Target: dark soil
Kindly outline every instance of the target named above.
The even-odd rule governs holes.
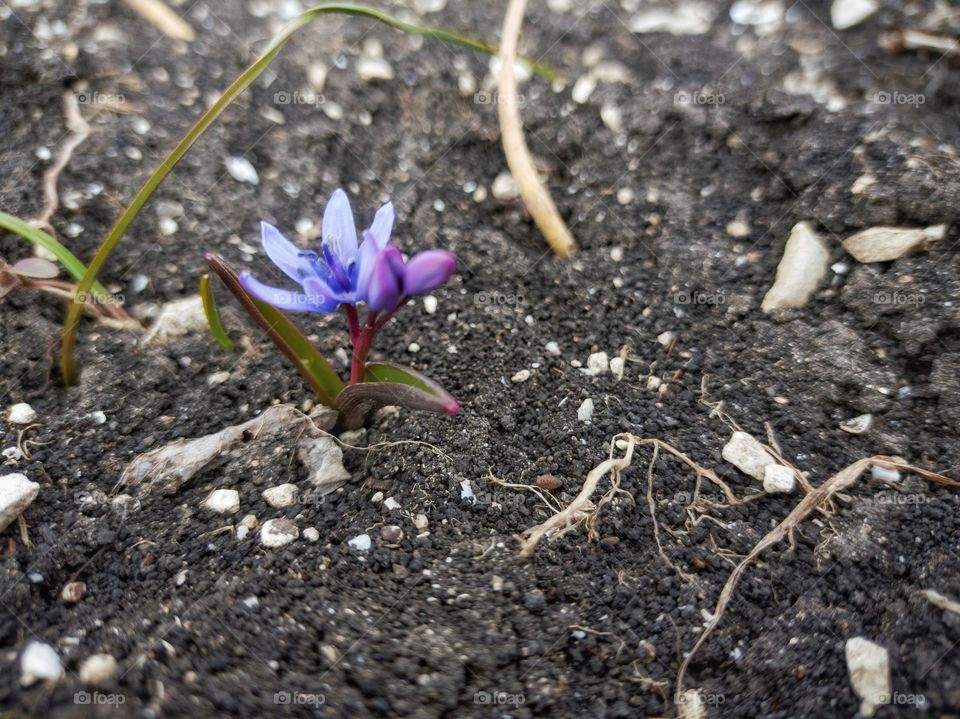
[[[65,309],[56,300],[20,290],[0,304],[0,406],[29,401],[43,425],[27,432],[32,456],[8,465],[43,485],[25,516],[32,548],[22,542],[16,523],[4,532],[0,565],[0,706],[7,716],[228,716],[605,717],[674,716],[673,685],[680,660],[697,639],[733,564],[796,505],[798,497],[768,496],[741,506],[716,508],[694,527],[685,513],[695,478],[678,460],[660,457],[653,475],[664,552],[692,583],[667,566],[657,552],[646,497],[647,449],[623,476],[624,495],[602,508],[595,542],[579,528],[522,561],[514,536],[549,516],[535,495],[494,485],[489,475],[520,484],[554,473],[567,501],[621,431],[662,439],[720,474],[740,497],[760,488],[719,456],[731,430],[702,400],[723,403],[724,414],[761,439],[768,425],[786,457],[818,484],[856,459],[881,452],[960,477],[960,265],[955,224],[931,251],[880,266],[861,266],[844,253],[839,240],[875,224],[914,227],[955,222],[960,192],[960,74],[950,58],[921,52],[889,53],[877,41],[885,30],[921,25],[934,3],[889,4],[853,30],[833,32],[827,2],[799,2],[770,34],[731,25],[727,2],[703,36],[634,35],[621,5],[585,2],[561,13],[534,2],[522,46],[572,79],[560,93],[535,78],[524,85],[529,141],[582,250],[571,262],[552,258],[518,200],[474,199],[503,169],[494,108],[457,93],[459,74],[487,75],[487,58],[352,19],[328,18],[303,31],[273,65],[273,82],[258,82],[187,156],[125,238],[101,278],[136,312],[194,293],[205,249],[270,275],[258,243],[258,220],[267,218],[294,236],[299,218],[318,218],[332,189],[346,187],[362,224],[388,196],[398,205],[397,240],[405,250],[439,245],[456,251],[462,267],[432,315],[413,304],[383,331],[376,349],[437,379],[462,402],[456,418],[399,411],[377,419],[360,442],[395,444],[345,454],[354,481],[321,502],[275,511],[260,496],[261,488],[307,476],[292,450],[263,456],[246,477],[209,470],[172,496],[144,496],[138,507],[110,502],[122,469],[138,452],[250,419],[276,401],[302,405],[310,393],[281,357],[231,310],[227,324],[252,338],[254,352],[222,352],[203,331],[147,348],[137,333],[84,323],[79,340],[80,385],[64,390],[52,362]],[[815,517],[749,569],[723,622],[692,662],[687,685],[702,688],[712,717],[854,717],[858,710],[843,657],[846,639],[863,635],[890,650],[893,689],[904,703],[879,708],[877,717],[960,716],[960,616],[937,608],[920,593],[927,588],[960,600],[959,494],[910,476],[895,490],[866,476],[829,516]],[[190,45],[169,41],[122,3],[45,2],[0,3],[0,210],[35,217],[42,207],[42,146],[56,152],[65,135],[61,94],[67,86],[124,98],[129,113],[82,107],[94,130],[63,173],[54,227],[79,258],[88,259],[123,204],[206,106],[280,26],[274,2],[187,1],[179,9],[199,33]],[[759,309],[794,223],[810,221],[850,272],[832,275],[808,306],[769,317]],[[318,528],[321,540],[267,550],[257,535],[208,534],[248,513]],[[69,670],[57,685],[19,686],[18,652],[30,638],[55,645]],[[452,2],[429,22],[491,39],[497,34],[503,4]],[[123,705],[77,705],[79,663],[94,652],[112,654],[119,678],[97,690]],[[590,46],[627,69],[626,83],[602,83],[584,105],[570,99]],[[338,121],[314,105],[275,105],[274,94],[307,88],[311,62],[330,69],[323,96],[343,109]],[[841,110],[782,89],[803,60],[835,86]],[[397,75],[393,81],[362,81],[355,62],[368,39],[378,38]],[[341,316],[297,318],[329,356],[348,343]],[[588,376],[570,363],[630,347],[625,378]],[[238,488],[242,513],[224,518],[199,508],[212,487]],[[258,168],[260,185],[241,184],[226,173],[225,158],[240,154]],[[184,206],[175,235],[161,234],[156,206],[174,201]],[[924,94],[923,105],[881,104],[867,100],[877,92]],[[866,435],[847,435],[839,423],[867,411],[876,418]],[[677,105],[680,90],[724,95],[723,104]],[[29,254],[23,240],[0,237],[0,256],[12,260]],[[74,578],[87,583],[81,602],[65,604],[60,589]],[[613,132],[599,118],[603,104],[620,108],[623,129]],[[390,547],[379,536],[384,524],[399,524],[406,536]],[[735,218],[749,223],[750,236],[734,240],[724,228]],[[591,423],[578,422],[577,409],[588,396],[597,404]],[[366,531],[375,545],[360,555],[346,541]],[[402,505],[391,513],[370,498],[380,490]],[[17,427],[3,424],[3,448],[17,444]],[[864,193],[850,191],[864,173],[877,179]],[[427,515],[430,535],[417,537],[415,515]],[[470,479],[477,501],[461,500],[461,481]],[[884,292],[915,298],[904,303],[878,303]],[[678,337],[669,350],[655,340],[667,330]],[[509,381],[523,367],[534,371],[524,384]],[[662,378],[665,390],[647,389],[647,375]],[[622,187],[636,193],[629,205],[616,199]]]

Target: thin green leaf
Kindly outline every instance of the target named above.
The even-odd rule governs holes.
[[[61,368],[65,384],[73,384],[76,377],[73,354],[82,306],[81,298],[88,292],[121,238],[151,196],[186,153],[227,107],[266,69],[292,35],[299,29],[323,15],[336,13],[369,18],[406,32],[433,38],[492,55],[497,54],[497,49],[489,44],[440,29],[422,26],[400,20],[380,11],[360,5],[337,3],[330,3],[309,9],[294,19],[275,37],[262,55],[242,73],[198,120],[145,183],[113,226],[80,279],[77,294],[68,309],[61,346]],[[536,62],[528,61],[533,70],[548,80],[552,81],[557,77],[548,67]]]
[[[205,259],[212,270],[224,283],[250,316],[294,365],[322,403],[328,406],[334,406],[334,401],[343,389],[343,382],[325,359],[290,320],[276,308],[253,297],[240,284],[237,273],[220,257],[212,253],[206,253]]]
[[[223,326],[217,306],[209,274],[203,274],[199,281],[199,292],[202,302],[205,315],[211,334],[221,347],[231,351],[235,346]]]
[[[0,211],[0,228],[15,234],[28,241],[45,249],[54,254],[69,274],[79,281],[83,278],[87,268],[83,263],[55,238],[39,229],[16,217],[7,213]],[[100,299],[107,301],[113,301],[112,297],[98,281],[92,284],[94,294]]]

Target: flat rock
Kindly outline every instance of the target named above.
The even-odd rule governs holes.
[[[296,525],[292,520],[285,518],[270,519],[262,524],[260,535],[262,544],[267,547],[274,548],[282,547],[294,541],[299,535],[299,531]]]
[[[14,521],[35,499],[40,489],[40,485],[30,480],[23,474],[15,473],[0,477],[0,531],[2,531]]]
[[[326,435],[301,441],[298,448],[298,455],[309,471],[308,479],[320,493],[324,495],[336,490],[352,477],[343,465],[343,454],[341,449],[333,439]]]
[[[297,486],[291,483],[286,483],[281,485],[269,488],[262,492],[262,496],[269,505],[275,508],[287,508],[296,504]]]
[[[220,513],[233,513],[239,511],[240,507],[239,491],[230,489],[214,489],[201,504],[203,508]]]
[[[594,403],[591,398],[587,398],[582,402],[577,411],[577,419],[581,422],[589,422],[593,416],[594,408]]]
[[[891,695],[889,654],[885,648],[863,637],[855,637],[847,640],[845,648],[846,661],[852,687],[857,696],[861,699],[860,714],[864,719],[868,719],[874,715],[876,708],[888,702]]]
[[[827,274],[829,266],[830,254],[824,242],[812,229],[809,223],[801,222],[794,226],[784,249],[784,253],[777,269],[775,282],[764,298],[761,307],[764,312],[768,313],[776,309],[791,307],[801,307],[808,302]]]
[[[844,249],[858,261],[864,263],[892,261],[912,253],[923,250],[943,236],[941,225],[924,229],[885,227],[880,226],[867,229],[853,235],[843,241]]]
[[[762,481],[764,480],[767,466],[777,464],[775,459],[768,453],[761,443],[748,433],[736,430],[723,448],[722,453],[723,459],[732,464],[746,474]]]
[[[796,486],[796,478],[792,469],[788,467],[778,464],[769,464],[764,467],[763,485],[764,491],[770,494],[789,494],[793,492]]]
[[[166,303],[162,306],[156,319],[143,339],[143,345],[161,344],[193,332],[203,331],[207,325],[201,299],[199,295]]]

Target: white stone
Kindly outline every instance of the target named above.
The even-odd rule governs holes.
[[[761,443],[748,433],[736,430],[723,448],[722,455],[723,459],[732,464],[746,474],[762,481],[765,477],[765,470],[768,465],[776,464],[775,460],[766,450]]]
[[[250,531],[249,527],[241,524],[237,526],[235,530],[236,538],[239,541],[243,541],[248,535]]]
[[[341,449],[332,438],[326,436],[307,440],[301,444],[298,453],[300,458],[308,468],[309,473],[309,480],[317,490],[324,494],[331,492],[350,479],[351,475],[343,465],[343,454]]]
[[[862,22],[876,12],[878,5],[874,0],[834,0],[830,10],[831,22],[835,30],[845,30]]]
[[[768,313],[776,309],[790,307],[801,307],[808,302],[826,275],[830,261],[830,253],[823,240],[813,232],[812,228],[807,222],[800,222],[794,226],[785,247],[783,256],[777,268],[775,283],[764,297],[761,307],[764,312]]]
[[[231,176],[238,181],[254,185],[259,185],[259,177],[256,170],[250,161],[245,158],[237,156],[231,156],[226,159],[226,169]]]
[[[32,640],[27,643],[20,657],[20,681],[22,685],[29,685],[41,680],[56,682],[64,676],[64,669],[60,657],[54,648],[45,642]]]
[[[842,244],[845,250],[861,263],[883,262],[895,260],[901,257],[926,248],[930,244],[938,239],[939,226],[925,229],[885,227],[880,226],[867,229],[857,233],[844,240]]]
[[[603,374],[609,371],[609,358],[607,353],[603,351],[589,354],[587,361],[587,370],[594,374]]]
[[[707,33],[711,27],[715,11],[709,4],[689,0],[676,3],[673,7],[651,8],[640,11],[632,17],[629,23],[630,32],[643,33],[665,32],[675,35],[697,35]]]
[[[594,403],[591,398],[587,398],[582,402],[577,411],[577,420],[585,423],[591,421],[594,411]]]
[[[475,500],[475,495],[472,488],[472,485],[469,479],[465,479],[460,482],[461,490],[460,499]]]
[[[228,489],[214,489],[201,504],[202,507],[219,513],[233,513],[239,511],[240,507],[239,494],[238,490]]]
[[[793,470],[780,464],[767,464],[764,470],[763,485],[764,491],[770,494],[788,494],[793,492],[796,486],[796,479]]]
[[[561,352],[560,348],[557,342],[553,341],[546,342],[545,348],[548,353],[555,356],[560,356]]]
[[[614,379],[618,381],[623,378],[625,370],[625,360],[621,357],[618,356],[611,359],[609,363],[609,367]]]
[[[116,672],[117,668],[117,663],[114,657],[108,654],[94,654],[87,658],[80,664],[78,673],[81,681],[86,684],[96,686],[104,683],[112,679]]]
[[[282,547],[294,541],[299,535],[299,531],[293,521],[285,518],[270,519],[262,525],[260,535],[262,544],[267,547],[274,548]]]
[[[653,390],[658,390],[662,384],[662,380],[658,376],[654,375],[650,375],[647,379],[646,385],[648,389]]]
[[[510,200],[519,197],[519,190],[513,175],[508,171],[502,171],[494,180],[491,187],[491,192],[496,199],[503,200]]]
[[[38,416],[37,412],[27,403],[17,403],[9,407],[7,415],[7,421],[12,424],[21,424],[25,425],[35,422]]]
[[[527,381],[531,376],[531,371],[528,369],[522,369],[517,372],[511,377],[511,382],[519,384]]]
[[[169,302],[163,305],[157,318],[143,339],[144,345],[154,342],[162,342],[194,332],[204,330],[207,325],[201,298],[199,295]]]
[[[840,423],[840,428],[844,431],[854,435],[859,435],[869,431],[873,424],[873,414],[863,414]]]
[[[419,352],[421,348],[419,344],[415,342],[411,342],[407,347],[407,351],[414,354]]]
[[[348,540],[348,545],[352,548],[358,551],[365,552],[371,548],[372,544],[371,537],[367,534],[362,534]]]
[[[28,479],[25,475],[17,473],[0,476],[0,533],[12,523],[35,499],[40,489],[40,485]]]
[[[622,128],[622,109],[615,103],[609,102],[602,105],[600,112],[601,120],[607,128],[614,132],[619,132]]]
[[[571,92],[571,99],[578,104],[583,104],[587,102],[594,91],[597,84],[596,76],[592,73],[587,73],[580,76],[575,83]]]
[[[628,187],[623,187],[618,190],[616,194],[617,202],[621,205],[630,205],[635,199],[635,193],[633,189]]]
[[[428,295],[423,298],[423,302],[424,308],[427,314],[433,314],[437,311],[438,305],[438,301],[436,297],[432,295]]]
[[[659,344],[665,348],[669,348],[676,340],[677,336],[674,332],[670,331],[666,331],[659,334],[656,339]]]
[[[730,17],[732,21],[740,25],[767,26],[779,24],[783,18],[785,10],[783,4],[777,0],[737,0],[730,9]]]
[[[869,719],[874,715],[876,708],[890,701],[891,691],[889,655],[885,648],[863,637],[855,637],[847,640],[845,647],[846,661],[851,684],[857,696],[861,699],[860,714],[865,719]]]
[[[296,485],[290,483],[286,483],[281,485],[269,488],[263,491],[262,495],[265,501],[271,506],[275,508],[286,508],[292,506],[296,503],[297,489]]]
[[[390,80],[394,78],[395,73],[389,62],[382,57],[362,56],[357,62],[357,70],[358,74],[362,79],[367,81],[376,80]]]
[[[318,530],[314,527],[307,527],[303,533],[303,537],[307,540],[311,542],[317,542],[320,538],[320,534]]]
[[[729,235],[735,239],[742,239],[750,235],[750,225],[746,222],[741,220],[734,220],[727,223],[726,228],[725,228],[728,235]]]
[[[402,508],[400,504],[393,496],[389,496],[383,502],[383,506],[389,511],[391,511]]]

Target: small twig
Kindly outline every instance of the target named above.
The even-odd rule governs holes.
[[[55,162],[46,171],[43,176],[44,204],[40,214],[33,223],[55,237],[55,231],[50,222],[53,215],[59,207],[59,199],[57,187],[59,176],[71,159],[76,148],[86,140],[90,133],[90,126],[81,115],[76,94],[70,90],[66,90],[63,95],[65,123],[67,128],[71,133],[61,146]]]
[[[517,54],[517,47],[527,0],[509,0],[501,35],[501,45],[499,55],[501,65],[498,81],[498,114],[504,155],[524,203],[538,227],[556,254],[562,257],[567,257],[576,251],[575,241],[559,213],[548,191],[541,182],[536,171],[536,167],[524,138],[519,110],[520,103],[514,70]]]

